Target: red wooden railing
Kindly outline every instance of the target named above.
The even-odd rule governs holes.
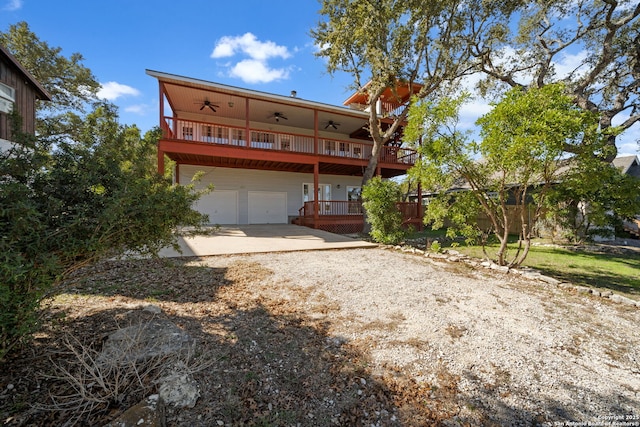
[[[357,201],[324,201],[320,200],[318,203],[318,215],[327,216],[359,215],[363,215],[363,210],[362,203]],[[403,219],[418,218],[418,202],[399,202],[395,204],[402,215]],[[299,216],[306,217],[314,216],[315,208],[315,201],[307,201],[299,210]]]
[[[219,125],[205,122],[177,119],[166,116],[160,125],[166,138],[192,142],[225,145],[258,149],[322,155],[334,157],[357,159],[370,159],[372,152],[371,144],[362,143],[344,140],[320,139],[316,151],[313,137],[305,135],[250,129],[248,136],[246,128]],[[410,149],[384,146],[379,157],[380,163],[404,164],[413,165],[417,158],[417,151]]]

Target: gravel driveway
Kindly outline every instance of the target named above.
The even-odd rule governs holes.
[[[453,382],[457,388],[455,395],[456,415],[447,423],[473,425],[567,425],[566,420],[603,425],[608,421],[626,421],[640,425],[640,310],[517,276],[484,270],[478,271],[465,265],[441,263],[420,256],[381,249],[355,249],[351,250],[260,254],[205,258],[204,264],[211,267],[225,267],[239,261],[256,262],[273,271],[263,284],[255,287],[256,295],[275,295],[296,306],[307,316],[328,322],[330,335],[337,342],[347,342],[368,349],[375,371],[395,369],[413,377],[416,381],[444,387]]]

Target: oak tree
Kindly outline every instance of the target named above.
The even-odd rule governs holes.
[[[616,155],[616,138],[622,132],[628,129],[640,120],[640,3],[634,0],[562,0],[525,2],[512,17],[494,32],[492,37],[476,39],[473,52],[478,68],[489,77],[482,85],[483,90],[505,87],[540,87],[557,82],[563,82],[574,103],[582,109],[598,115],[600,128],[607,133],[607,143],[610,148],[606,161],[610,162]],[[566,151],[577,153],[582,147],[566,145]]]
[[[373,141],[373,150],[362,180],[363,187],[375,175],[382,147],[400,133],[412,100],[431,97],[458,78],[472,72],[472,66],[470,62],[472,41],[484,34],[489,34],[511,13],[509,2],[488,2],[468,0],[438,2],[417,0],[323,0],[320,12],[323,18],[311,33],[319,50],[317,55],[327,60],[328,73],[345,72],[353,75],[353,88],[366,95],[369,116],[367,128]],[[416,83],[420,85],[416,93],[393,111],[380,111],[376,107],[385,91],[391,91],[400,103],[398,89],[403,86],[413,88]]]
[[[467,238],[479,238],[484,245],[489,234],[495,236],[500,244],[494,258],[499,265],[519,266],[527,256],[536,223],[544,214],[544,203],[554,183],[561,181],[566,168],[563,159],[566,146],[581,143],[587,140],[595,142],[601,136],[597,130],[597,117],[576,107],[561,84],[553,84],[537,89],[514,88],[488,113],[477,121],[481,128],[478,142],[457,128],[457,115],[464,98],[444,99],[437,103],[418,102],[412,107],[406,137],[414,141],[423,138],[419,149],[423,157],[412,172],[419,175],[425,187],[438,195],[427,207],[424,221],[434,223],[434,228],[443,227],[445,217],[454,225],[449,229],[450,236],[460,230]],[[519,245],[514,254],[508,251],[509,234],[513,226],[519,224]],[[489,225],[483,229],[476,220],[479,212],[486,216]]]

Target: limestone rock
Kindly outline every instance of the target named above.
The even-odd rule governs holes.
[[[156,394],[148,397],[136,405],[130,408],[117,418],[103,427],[166,427],[165,414],[165,409],[163,400]]]
[[[159,396],[168,404],[182,408],[193,408],[200,396],[199,388],[197,383],[193,378],[186,366],[181,362],[177,362],[166,375],[159,380]]]
[[[167,319],[155,317],[147,321],[143,321],[139,324],[120,329],[111,334],[105,342],[100,357],[101,361],[107,362],[138,361],[146,360],[154,357],[172,354],[189,348],[193,343],[192,338],[184,331]]]

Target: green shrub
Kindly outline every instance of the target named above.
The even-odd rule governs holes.
[[[190,208],[200,195],[187,186],[176,186],[156,172],[154,160],[157,133],[151,132],[141,138],[137,128],[119,125],[114,111],[107,105],[99,105],[79,126],[76,140],[67,139],[52,149],[42,141],[20,132],[20,117],[12,115],[14,147],[0,153],[0,294],[0,362],[11,348],[26,341],[38,326],[39,304],[70,271],[104,257],[118,255],[128,251],[152,254],[164,247],[177,243],[176,228],[181,225],[194,226],[196,231],[206,218]]]
[[[402,215],[397,206],[397,202],[401,201],[402,193],[399,185],[393,181],[383,180],[379,177],[373,177],[364,187],[362,193],[363,203],[366,213],[366,219],[371,226],[371,236],[375,241],[385,244],[396,244],[403,240],[406,234],[402,227]]]

